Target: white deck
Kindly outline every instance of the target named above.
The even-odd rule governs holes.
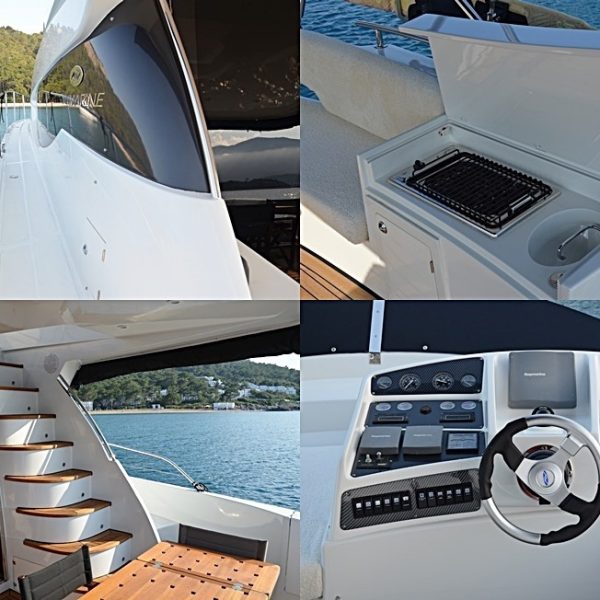
[[[34,298],[60,299],[81,297],[81,286],[77,282],[65,248],[57,218],[53,211],[48,192],[33,156],[34,151],[29,133],[30,121],[20,121],[11,127],[4,140],[5,151],[0,166],[0,295],[6,299]]]

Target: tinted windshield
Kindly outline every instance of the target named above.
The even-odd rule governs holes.
[[[128,0],[111,13],[90,38],[59,62],[40,86],[38,97],[39,138],[42,145],[48,145],[61,130],[65,130],[92,149],[118,164],[145,177],[171,187],[202,192],[210,191],[199,130],[181,68],[166,23],[156,0]]]

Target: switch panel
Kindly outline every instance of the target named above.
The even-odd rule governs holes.
[[[402,480],[345,491],[342,498],[340,527],[347,530],[393,522],[480,510],[480,502],[477,469],[473,469]]]

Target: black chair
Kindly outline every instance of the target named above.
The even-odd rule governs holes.
[[[77,551],[43,569],[29,575],[18,577],[21,600],[62,600],[81,586],[92,586],[93,580],[89,550],[85,544]]]
[[[181,524],[179,530],[179,534],[178,543],[219,553],[231,555],[242,558],[264,561],[266,556],[268,542],[265,540],[255,540],[193,527]]]

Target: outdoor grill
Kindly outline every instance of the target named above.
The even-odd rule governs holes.
[[[553,192],[552,188],[542,181],[507,166],[471,152],[458,149],[454,149],[426,163],[418,159],[414,164],[410,175],[397,175],[391,178],[392,183],[407,186],[417,191],[426,198],[440,204],[453,213],[457,213],[470,222],[493,234],[498,233],[526,211],[550,196]]]

